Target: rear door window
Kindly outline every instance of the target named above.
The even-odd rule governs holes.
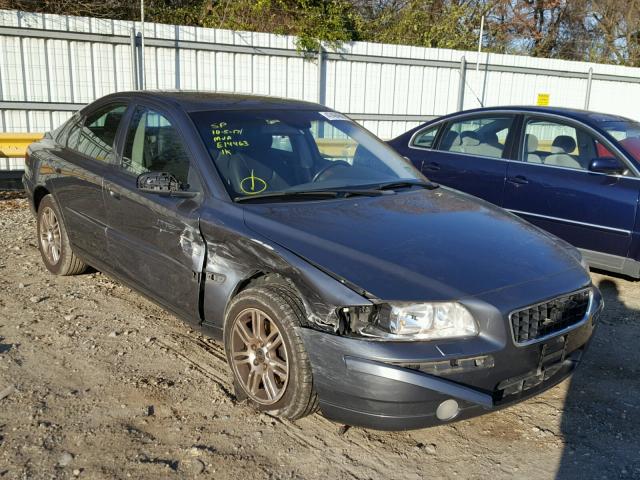
[[[444,130],[438,150],[490,158],[503,158],[505,154],[506,143],[513,125],[514,117],[503,115],[499,116],[485,116],[451,121]]]
[[[87,156],[99,161],[110,163],[113,154],[115,138],[120,124],[127,107],[126,104],[111,104],[86,117],[80,129],[71,129],[67,142],[68,146]]]

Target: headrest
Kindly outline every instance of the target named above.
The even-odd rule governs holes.
[[[461,141],[462,145],[467,146],[476,146],[480,144],[480,139],[477,133],[470,131],[465,131],[460,134]]]
[[[249,125],[244,128],[243,135],[244,139],[248,142],[247,150],[258,150],[263,151],[268,149],[271,147],[273,139],[272,135],[268,133],[263,133],[262,126],[254,125]]]
[[[535,135],[531,134],[526,134],[525,138],[526,144],[526,152],[528,153],[537,151],[539,142],[538,143],[538,139]]]
[[[487,143],[491,145],[498,145],[499,141],[497,133],[493,132],[487,132],[483,134],[483,137],[484,143]]]
[[[441,143],[441,147],[446,150],[454,146],[460,145],[460,137],[458,133],[454,131],[450,130],[446,134]]]
[[[551,153],[561,153],[568,154],[574,151],[576,147],[576,141],[572,137],[565,135],[558,135],[553,141],[551,149]]]
[[[105,118],[104,125],[104,130],[114,131],[114,135],[122,118],[124,112],[112,111],[107,114]]]

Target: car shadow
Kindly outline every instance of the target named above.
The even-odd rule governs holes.
[[[571,379],[561,420],[561,429],[565,444],[556,479],[629,478],[640,478],[640,378],[638,370],[640,363],[640,298],[634,306],[635,299],[620,299],[620,288],[628,287],[623,279],[596,274],[593,281],[600,289],[604,297],[605,307],[590,346],[585,355],[582,364]]]

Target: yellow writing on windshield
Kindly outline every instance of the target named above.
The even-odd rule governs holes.
[[[217,122],[211,124],[211,128],[212,138],[216,148],[224,155],[231,155],[234,148],[241,148],[249,146],[249,142],[243,137],[243,128],[230,128],[227,122]]]
[[[240,184],[240,188],[242,192],[248,195],[252,195],[257,194],[262,192],[268,188],[266,181],[256,176],[252,168],[250,176],[245,178],[241,180]]]

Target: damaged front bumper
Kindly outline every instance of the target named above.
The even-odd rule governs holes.
[[[545,391],[568,377],[578,365],[591,337],[602,307],[601,294],[595,289],[586,317],[572,328],[547,337],[542,341],[523,346],[515,343],[499,312],[494,312],[493,326],[499,322],[504,334],[488,334],[465,340],[432,342],[385,342],[333,335],[307,328],[300,328],[311,362],[321,411],[328,418],[345,424],[385,430],[399,430],[421,428],[473,417],[520,401]]]

